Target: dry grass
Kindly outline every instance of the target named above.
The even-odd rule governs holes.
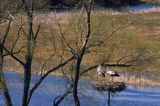
[[[142,87],[152,86],[153,87],[160,86],[160,81],[152,79],[149,79],[142,76],[142,77],[131,76],[121,75],[123,76],[112,78],[107,76],[106,78],[102,78],[98,77],[91,78],[93,82],[99,83],[103,85],[107,84],[108,83],[119,82],[123,82],[127,85],[131,85],[136,87],[140,87],[144,86]]]
[[[127,85],[138,86],[160,86],[160,82],[156,80],[152,79],[148,79],[142,76],[141,77],[131,76],[120,76],[119,78],[115,78],[114,81],[117,82],[115,81],[120,81],[126,83]]]
[[[159,56],[160,45],[159,40],[160,42],[160,16],[159,12],[148,11],[146,12],[144,11],[140,13],[131,11],[124,13],[114,12],[110,10],[104,10],[100,11],[93,11],[92,22],[93,25],[92,30],[92,36],[97,40],[92,40],[91,44],[102,40],[105,40],[107,47],[97,47],[92,50],[105,50],[105,52],[95,52],[86,55],[82,63],[82,68],[86,68],[86,67],[100,63],[107,60],[109,55],[109,62],[114,63],[120,56],[122,57],[130,53],[135,52],[134,50],[144,47],[149,48],[148,52],[152,55]],[[37,46],[36,51],[34,56],[33,71],[39,72],[44,62],[53,54],[55,54],[51,59],[47,63],[47,64],[43,70],[47,70],[60,63],[59,55],[56,54],[57,52],[61,52],[61,50],[57,50],[63,48],[62,44],[60,42],[60,37],[59,28],[57,27],[57,23],[60,23],[64,32],[68,42],[75,48],[75,35],[76,37],[74,25],[76,21],[75,20],[77,17],[78,12],[64,12],[60,13],[52,12],[48,12],[46,13],[35,13],[34,18],[34,28],[36,29],[39,24],[41,25],[40,35],[38,37]],[[125,75],[118,78],[113,79],[116,81],[123,81],[128,84],[137,85],[156,85],[154,86],[160,85],[155,79],[154,83],[150,83],[154,80],[150,79],[147,79],[143,77],[127,76]],[[6,69],[8,69],[23,72],[23,70],[21,66],[13,60],[9,58],[6,58],[5,65]],[[17,32],[18,27],[16,24],[12,24],[12,29],[10,35],[11,35],[7,42],[8,49],[12,43],[15,39]],[[154,63],[145,64],[144,70],[154,70],[158,71],[160,67],[160,62],[158,58]],[[128,22],[132,24],[125,28],[119,31],[110,39],[105,39],[105,37],[118,26],[124,26]],[[23,21],[22,23],[24,24],[23,28],[27,31],[26,22],[26,17],[20,15],[15,17],[18,22],[20,22],[20,17],[22,17]],[[21,33],[21,37],[15,49],[20,47],[24,44],[25,40],[25,36]],[[81,23],[78,27],[80,31],[77,34],[82,34],[86,31],[79,26],[84,25],[84,17],[79,17],[83,19],[79,20]],[[2,34],[5,28],[4,25],[0,25],[0,31],[1,31],[0,35]],[[24,53],[17,55],[24,61]],[[111,56],[110,55],[112,52],[113,47],[117,48]],[[56,52],[54,48],[53,41],[56,45],[57,51]],[[66,52],[65,57],[69,57],[70,53]],[[104,38],[99,39],[101,35]],[[59,75],[59,73],[55,73],[55,75]],[[147,57],[148,55],[143,56]],[[108,81],[109,79],[105,79]],[[81,31],[84,31],[83,33]]]

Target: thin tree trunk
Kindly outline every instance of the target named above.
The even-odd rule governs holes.
[[[77,57],[76,70],[74,75],[73,90],[73,95],[75,106],[80,106],[80,102],[78,96],[78,83],[79,79],[80,69],[81,62],[83,58],[84,54],[86,50],[86,48],[89,38],[91,34],[91,16],[90,18],[91,14],[91,10],[92,0],[90,0],[89,5],[87,2],[85,5],[86,10],[87,14],[87,33],[84,40],[81,51],[79,51],[78,55],[77,53]]]
[[[81,61],[78,55],[77,60],[76,67],[76,71],[74,76],[73,87],[73,95],[75,106],[80,106],[80,102],[78,96],[78,90],[77,86],[78,88],[79,75],[80,65]]]
[[[1,46],[4,46],[0,44],[0,84],[2,88],[2,89],[5,99],[6,106],[12,106],[12,102],[11,99],[7,85],[6,80],[5,82],[5,78],[3,72],[3,47]]]
[[[29,102],[28,103],[29,91],[30,87],[31,75],[31,67],[33,56],[35,44],[34,38],[33,40],[32,35],[27,35],[30,36],[30,38],[29,36],[27,43],[28,41],[27,45],[27,49],[26,62],[24,66],[24,83],[23,98],[23,104],[22,102],[23,106],[28,106]]]
[[[29,96],[30,83],[31,79],[31,68],[32,62],[34,51],[36,40],[34,36],[33,29],[33,6],[32,8],[33,4],[32,4],[30,12],[27,8],[26,8],[28,20],[28,27],[29,25],[27,40],[27,49],[26,58],[26,62],[24,66],[24,85],[23,94],[23,98],[22,105],[24,106],[28,106],[29,104],[28,100]]]
[[[24,78],[24,83],[23,96],[23,100],[22,105],[24,106],[28,106],[28,101],[27,103],[28,99],[28,94],[30,86],[31,74],[31,70],[30,72],[31,68],[30,65],[31,67],[31,63],[29,63],[25,65]]]
[[[11,99],[8,88],[7,89],[7,85],[2,71],[0,76],[1,78],[0,79],[0,83],[2,87],[3,92],[5,99],[6,106],[12,106],[12,102]]]

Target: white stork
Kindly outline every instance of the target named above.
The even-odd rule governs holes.
[[[99,76],[104,77],[105,77],[105,72],[100,64],[97,69],[97,72]]]
[[[107,72],[106,73],[107,75],[112,77],[112,81],[113,81],[113,77],[119,77],[119,74],[117,72],[110,70],[109,69],[107,66]]]

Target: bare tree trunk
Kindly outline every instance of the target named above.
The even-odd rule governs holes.
[[[30,68],[31,64],[31,60],[29,63],[28,61],[26,65],[25,63],[24,76],[24,83],[23,96],[23,100],[22,105],[24,106],[28,106],[27,99],[28,101],[28,94],[30,86],[31,74],[31,66]]]
[[[73,95],[75,106],[80,106],[80,102],[78,96],[78,92],[77,88],[79,79],[79,73],[81,60],[80,59],[78,55],[77,60],[76,67],[76,71],[74,76],[73,87]]]
[[[3,67],[4,55],[3,54],[4,50],[4,46],[9,32],[11,23],[11,19],[8,24],[7,28],[4,35],[2,39],[0,39],[0,84],[2,88],[3,93],[5,98],[5,101],[7,106],[12,106],[12,102],[11,99],[7,85],[5,77],[3,71]]]
[[[79,51],[79,53],[77,55],[76,69],[75,72],[73,84],[73,95],[75,106],[80,106],[80,102],[78,96],[78,88],[77,90],[78,85],[80,70],[81,61],[82,61],[84,54],[86,50],[86,48],[89,38],[91,34],[91,19],[90,15],[91,17],[91,12],[92,0],[88,1],[87,1],[84,6],[85,6],[87,14],[87,33],[84,40],[81,51]]]
[[[31,67],[34,51],[36,41],[36,37],[34,36],[33,29],[33,1],[31,1],[31,5],[30,7],[27,5],[25,0],[22,0],[23,4],[24,2],[26,12],[27,14],[28,20],[28,24],[29,28],[28,28],[27,43],[27,52],[25,58],[26,56],[26,61],[24,65],[24,85],[23,94],[23,98],[22,105],[24,106],[28,106],[29,103],[28,100],[30,86],[31,76]]]
[[[6,89],[5,87],[3,91],[5,98],[6,106],[12,106],[12,103],[11,98],[7,87],[6,85]]]
[[[10,95],[8,89],[7,85],[3,72],[3,46],[0,41],[0,84],[5,98],[6,106],[12,106],[12,103]]]

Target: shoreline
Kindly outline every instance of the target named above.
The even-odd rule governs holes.
[[[60,22],[64,24],[65,23],[67,23],[67,21],[65,21],[64,22],[63,17],[67,18],[65,19],[68,20],[73,16],[79,13],[80,11],[79,9],[78,11],[77,10],[73,11],[60,11],[62,12],[53,11],[39,12],[35,12],[35,20],[33,20],[39,23],[49,23],[53,21],[50,19],[55,19],[60,21]],[[152,8],[141,10],[131,10],[127,9],[129,10],[126,9],[125,11],[118,11],[111,9],[105,9],[105,8],[92,10],[93,14],[92,12],[93,16],[95,14],[99,14],[112,15],[110,16],[115,15],[120,15],[135,14],[142,14],[153,13],[157,13],[155,12],[159,13],[160,11],[160,6],[158,7]]]
[[[108,9],[105,9],[93,10],[93,14],[95,12],[99,13],[97,12],[104,13],[110,15],[117,15],[130,14],[140,14],[149,13],[160,12],[160,6],[158,7],[151,8],[147,9],[137,10],[127,9],[126,7],[124,11],[118,11],[110,9],[106,10]]]
[[[160,82],[158,80],[146,78],[142,76],[140,77],[136,77],[136,75],[129,75],[131,76],[124,75],[120,75],[122,76],[113,79],[113,82],[123,82],[127,85],[125,86],[140,87],[160,87]],[[94,76],[94,78],[90,75],[88,76],[81,76],[80,79],[84,80],[88,80],[92,82],[105,83],[103,82],[107,83],[105,82],[110,82],[112,81],[111,78],[107,77],[105,78],[99,78],[98,76]],[[58,72],[54,72],[54,73],[48,75],[51,77],[57,76],[59,77],[63,77],[63,74]],[[18,71],[10,71],[5,69],[4,71],[5,73],[5,71],[10,72],[16,73],[22,75],[24,74]],[[40,76],[38,73],[32,73],[32,75],[35,75]]]

